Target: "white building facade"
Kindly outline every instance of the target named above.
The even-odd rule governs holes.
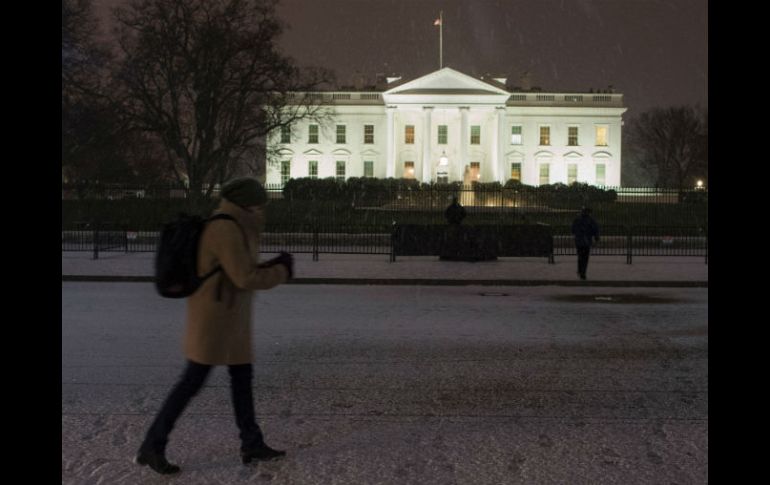
[[[394,82],[383,92],[348,92],[318,93],[332,111],[331,122],[320,124],[304,121],[271,136],[270,143],[277,149],[278,159],[266,167],[266,184],[283,184],[290,178],[309,177],[346,179],[352,177],[413,178],[423,182],[453,181],[506,182],[513,178],[527,185],[586,183],[601,186],[620,186],[622,115],[626,110],[620,93],[583,93],[509,92],[499,80],[480,80],[447,67],[409,82]]]

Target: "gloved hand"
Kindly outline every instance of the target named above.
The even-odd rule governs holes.
[[[277,264],[282,264],[286,267],[289,274],[289,278],[293,278],[293,267],[294,263],[293,256],[289,253],[282,251],[279,255],[266,261],[259,264],[258,267],[265,268],[273,266]]]
[[[293,273],[294,261],[293,257],[290,253],[282,251],[275,259],[277,264],[281,264],[285,265],[288,271],[289,275],[289,279],[293,278]]]

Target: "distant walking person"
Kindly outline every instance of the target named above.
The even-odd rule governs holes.
[[[579,216],[573,222],[571,230],[574,236],[578,259],[578,275],[582,280],[586,280],[586,274],[589,257],[592,244],[599,241],[599,228],[597,223],[591,216],[591,210],[587,207],[583,207]]]
[[[197,262],[199,275],[205,275],[219,267],[223,269],[212,275],[188,298],[184,350],[187,362],[184,372],[166,399],[146,434],[135,458],[136,464],[147,465],[160,474],[172,474],[180,471],[180,467],[167,461],[165,453],[170,434],[176,422],[192,398],[200,391],[213,366],[227,364],[231,381],[231,392],[236,424],[240,432],[240,455],[244,464],[256,460],[267,460],[284,456],[285,452],[272,449],[264,441],[262,433],[255,419],[252,391],[252,353],[251,328],[253,291],[272,288],[290,279],[293,271],[293,258],[288,252],[262,264],[258,263],[259,247],[258,242],[265,223],[264,207],[267,201],[267,193],[256,179],[245,177],[232,180],[223,186],[221,192],[222,199],[214,214],[227,214],[236,220],[218,219],[208,222],[201,236]]]

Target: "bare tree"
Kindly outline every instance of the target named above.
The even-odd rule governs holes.
[[[62,182],[76,185],[79,196],[86,196],[95,185],[112,182],[135,183],[139,176],[144,177],[150,172],[143,166],[140,174],[131,152],[135,151],[136,141],[141,133],[129,132],[118,103],[111,97],[110,72],[111,53],[107,45],[98,43],[98,22],[95,15],[92,0],[62,0]]]
[[[239,165],[265,152],[265,141],[271,132],[305,118],[323,116],[323,107],[306,96],[292,94],[313,91],[332,79],[329,72],[321,69],[298,69],[292,60],[279,52],[275,41],[284,29],[275,12],[276,0],[134,0],[126,7],[116,11],[119,28],[119,46],[123,57],[119,77],[125,88],[124,106],[135,126],[158,136],[166,150],[168,167],[186,190],[193,203],[203,195],[208,196],[215,185],[230,177]]]
[[[676,187],[680,192],[687,187],[693,187],[696,178],[707,178],[708,162],[708,113],[692,106],[677,106],[679,107],[656,108],[643,113],[628,123],[626,128],[628,153],[650,172],[655,175],[659,187]]]

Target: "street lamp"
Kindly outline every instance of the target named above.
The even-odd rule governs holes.
[[[696,184],[696,188],[702,190],[703,188],[703,182],[702,180],[698,180]]]

